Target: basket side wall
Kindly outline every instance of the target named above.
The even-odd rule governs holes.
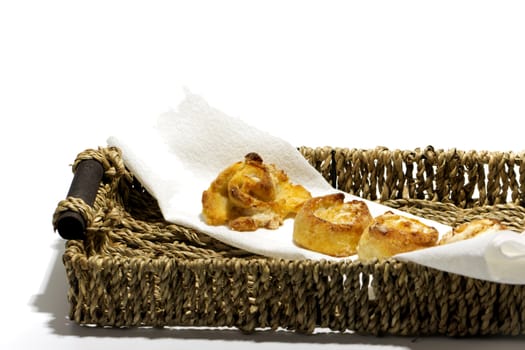
[[[317,326],[343,332],[347,330],[368,334],[469,336],[474,335],[516,335],[525,333],[521,325],[525,323],[525,286],[512,286],[479,281],[414,265],[390,261],[378,264],[365,265],[357,263],[336,264],[327,262],[257,260],[248,262],[244,259],[179,261],[172,259],[147,260],[141,259],[120,260],[100,258],[66,260],[66,268],[70,286],[71,319],[81,324],[116,327],[165,326],[188,326],[233,327],[249,332],[259,329],[287,329],[311,334]]]

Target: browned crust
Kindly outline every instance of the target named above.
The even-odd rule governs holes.
[[[362,201],[355,200],[344,203],[345,194],[339,193],[323,196],[315,197],[305,202],[297,214],[294,223],[293,240],[298,246],[332,256],[339,257],[354,255],[361,235],[365,229],[372,221],[372,217],[366,204]],[[349,214],[353,216],[351,223],[333,222],[321,217],[316,213],[320,209],[326,209],[337,212],[347,211],[342,214]]]
[[[247,154],[243,161],[235,163],[223,170],[203,193],[201,198],[203,210],[203,218],[208,225],[228,225],[231,229],[239,231],[253,231],[260,227],[275,229],[279,227],[287,216],[294,215],[305,200],[311,198],[310,194],[304,187],[290,183],[288,177],[284,171],[278,169],[272,164],[264,164],[261,156],[253,152]]]
[[[501,230],[507,229],[507,227],[497,219],[487,218],[480,219],[476,219],[459,225],[455,227],[444,235],[439,242],[440,245],[447,244],[463,240],[472,238],[481,234],[487,233],[494,232]]]
[[[437,242],[439,234],[435,228],[424,224],[416,219],[407,217],[388,211],[383,214],[375,218],[373,223],[366,229],[362,236],[358,245],[358,256],[360,260],[383,259],[401,253],[429,247],[435,246]]]

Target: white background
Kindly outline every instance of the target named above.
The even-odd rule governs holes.
[[[164,349],[212,346],[216,348],[370,348],[429,349],[444,345],[468,349],[523,348],[525,338],[471,339],[371,337],[335,333],[310,336],[267,332],[245,335],[237,331],[195,330],[111,330],[80,327],[67,321],[66,282],[60,258],[63,242],[51,228],[51,217],[58,201],[65,197],[72,175],[69,165],[80,150],[105,145],[105,139],[122,125],[141,122],[177,106],[185,87],[205,98],[213,106],[298,145],[369,148],[382,145],[392,148],[410,149],[432,145],[438,148],[481,149],[521,152],[524,148],[522,119],[525,115],[525,5],[518,1],[268,1],[124,1],[0,1],[0,102],[2,163],[0,177],[2,187],[0,335],[1,349],[52,347],[56,349],[135,348]]]

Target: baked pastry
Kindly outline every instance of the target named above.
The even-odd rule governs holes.
[[[342,192],[319,197],[315,197],[306,201],[298,212],[294,221],[293,240],[298,246],[332,256],[341,257],[353,255],[356,253],[356,247],[363,232],[373,219],[365,202],[357,200],[353,200],[348,202],[344,202],[345,196]]]
[[[437,244],[439,234],[436,229],[423,223],[416,219],[396,214],[391,211],[388,211],[383,214],[374,218],[374,222],[365,230],[358,244],[357,251],[359,260],[368,261],[375,258],[384,259],[400,253],[406,252],[433,246]]]
[[[440,240],[439,243],[441,245],[459,241],[471,238],[481,234],[494,232],[508,228],[498,220],[494,219],[486,218],[481,219],[477,219],[461,224],[445,234]]]
[[[291,183],[286,173],[272,164],[264,164],[262,158],[256,153],[248,153],[243,160],[233,164],[221,172],[202,195],[203,217],[206,223],[210,225],[228,225],[231,229],[239,231],[253,231],[259,228],[277,229],[282,223],[285,218],[296,213],[300,206],[312,196],[303,186]]]

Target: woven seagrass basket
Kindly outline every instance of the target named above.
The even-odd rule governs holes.
[[[80,324],[116,327],[175,326],[234,327],[248,332],[260,329],[286,329],[310,334],[318,327],[339,331],[349,330],[367,334],[468,336],[473,335],[525,335],[525,286],[499,284],[465,277],[391,259],[383,262],[289,261],[262,257],[220,243],[199,232],[165,222],[154,199],[125,167],[119,150],[113,147],[81,152],[72,167],[75,172],[80,161],[95,159],[103,165],[103,175],[92,206],[72,196],[59,203],[54,216],[55,228],[58,215],[66,211],[75,211],[87,222],[84,239],[68,240],[63,258],[69,286],[70,319]],[[438,150],[431,147],[407,151],[378,148],[369,150],[301,147],[300,152],[335,188],[449,225],[454,225],[479,217],[495,217],[515,230],[525,230],[525,154],[450,150]]]

